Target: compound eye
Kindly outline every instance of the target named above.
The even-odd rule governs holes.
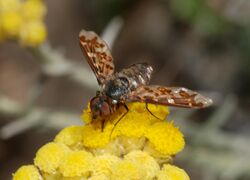
[[[96,97],[92,99],[90,103],[90,106],[93,117],[95,119],[94,117],[96,117],[100,115],[100,107],[101,109],[100,98],[98,97]]]
[[[90,105],[93,106],[91,107],[96,106],[96,103],[97,105],[100,101],[100,98],[98,97],[96,97],[92,99],[90,103]]]
[[[102,115],[106,116],[111,114],[109,113],[111,112],[110,109],[110,107],[108,103],[106,102],[105,101],[102,105],[101,109],[102,113]]]

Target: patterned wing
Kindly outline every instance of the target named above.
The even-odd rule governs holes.
[[[203,108],[211,105],[213,101],[209,98],[203,96],[196,92],[180,87],[173,87],[151,86],[140,86],[134,91],[129,95],[128,102],[146,102],[156,104],[161,104],[165,105],[182,107],[189,108]]]
[[[95,33],[91,31],[88,31],[82,30],[79,35],[80,44],[84,54],[90,66],[94,72],[98,81],[99,85],[105,84],[105,83],[114,73],[114,68],[113,59],[111,55],[110,51],[106,43]]]

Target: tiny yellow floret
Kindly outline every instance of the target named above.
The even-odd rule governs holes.
[[[110,177],[102,174],[100,175],[94,175],[87,179],[90,180],[110,180]],[[81,178],[80,180],[82,180]]]
[[[97,156],[94,158],[92,170],[94,176],[104,175],[110,177],[110,176],[112,172],[113,167],[117,165],[121,160],[121,159],[116,156],[108,154],[104,154],[104,155]]]
[[[136,164],[136,165],[141,167],[144,171],[144,179],[153,179],[156,175],[159,170],[160,170],[160,166],[158,164],[155,159],[145,152],[139,151],[133,151],[129,153],[124,157],[124,160],[130,161],[131,163]]]
[[[102,127],[96,127],[95,125],[91,124],[85,125],[83,128],[83,142],[84,146],[85,146],[89,148],[98,148],[103,147],[109,143],[110,138],[110,134],[112,127],[109,123],[107,123],[105,128],[103,129],[100,128]]]
[[[46,6],[42,0],[0,0],[0,41],[7,40],[18,40],[22,45],[26,46],[30,46],[34,47],[39,45],[44,42],[47,36],[47,30],[45,25],[43,21],[46,13]]]
[[[137,165],[139,164],[134,164],[134,163],[130,161],[126,161],[124,160],[117,164],[113,169],[111,177],[111,180],[135,180],[144,179],[145,175],[144,169],[140,166]]]
[[[62,162],[59,168],[60,173],[61,173],[66,177],[79,177],[81,176],[86,177],[89,175],[92,165],[93,159],[92,154],[83,150],[76,150],[78,151],[73,151],[69,153],[64,157]]]
[[[46,27],[44,23],[39,21],[34,21],[30,22],[23,24],[22,28],[21,28],[19,36],[20,36],[20,40],[21,44],[28,46],[37,46],[43,42],[44,42],[47,36],[47,32]]]
[[[99,119],[97,120],[93,120],[91,114],[90,106],[85,110],[83,112],[82,118],[87,125],[84,128],[84,144],[89,147],[102,147],[108,144],[110,140],[114,139],[120,136],[133,137],[143,137],[147,133],[147,129],[154,123],[162,121],[166,118],[169,113],[169,111],[167,107],[159,105],[148,104],[148,110],[145,103],[128,103],[129,112],[124,107],[120,107],[115,113],[103,120],[105,121],[103,130],[101,125],[97,126],[95,124],[101,123]]]
[[[18,12],[12,11],[8,12],[7,12],[1,15],[0,16],[0,20],[1,24],[4,34],[5,34],[11,37],[16,37],[18,34],[20,30],[22,23],[22,19]]]
[[[186,172],[182,169],[172,165],[168,164],[164,165],[162,169],[158,174],[157,176],[158,180],[188,180],[190,179]]]
[[[89,102],[86,109],[83,109],[82,115],[81,118],[83,121],[83,122],[87,124],[92,122],[92,118],[90,106],[90,104]]]
[[[20,0],[0,0],[0,13],[4,13],[10,11],[15,11],[19,9],[21,2],[20,4]]]
[[[70,151],[68,147],[63,144],[56,143],[50,142],[52,143],[49,143],[40,148],[36,154],[36,156],[34,160],[34,164],[39,167],[42,171],[49,173],[56,173],[57,168],[58,168],[62,161],[62,160],[66,155]]]
[[[83,144],[82,145],[83,137],[83,126],[69,126],[61,131],[57,134],[54,141],[58,143],[60,143],[64,144],[72,149],[78,149],[82,148]]]
[[[46,8],[44,4],[41,0],[26,0],[26,1],[22,3],[21,8],[21,13],[24,19],[25,18],[27,21],[42,20],[46,13]]]
[[[124,135],[124,136],[131,137],[140,137],[144,136],[145,133],[152,120],[151,117],[149,117],[147,113],[141,113],[134,111],[132,112],[128,112],[120,121],[114,128],[113,135],[112,133],[112,138],[113,138]]]
[[[176,128],[172,122],[158,122],[149,127],[147,133],[146,132],[146,137],[148,138],[150,143],[154,146],[156,150],[163,154],[169,155],[173,155],[177,153],[183,149],[185,144],[184,137],[183,139],[183,134],[180,132],[178,128]]]
[[[43,179],[41,175],[39,173],[38,169],[33,165],[25,165],[27,166],[23,166],[18,169],[13,175],[13,180],[41,180]]]

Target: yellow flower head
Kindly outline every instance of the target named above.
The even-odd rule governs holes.
[[[27,0],[23,3],[22,4],[20,10],[23,17],[25,19],[28,21],[41,20],[42,20],[46,13],[46,8],[44,4],[41,0]]]
[[[59,166],[61,165],[62,160],[69,152],[70,151],[68,147],[62,144],[54,143],[53,142],[45,145],[41,148],[38,151],[34,160],[34,164],[40,168],[38,169],[40,169],[45,172],[54,174]]]
[[[189,177],[184,170],[172,165],[167,164],[165,165],[164,165],[162,169],[158,174],[157,176],[158,180],[167,180],[165,179],[170,180],[189,180]]]
[[[107,154],[103,154],[105,155],[96,156],[93,162],[93,168],[92,166],[93,175],[95,176],[104,175],[108,177],[110,177],[111,173],[112,173],[112,169],[121,161],[123,161],[118,157],[113,155]]]
[[[101,128],[101,126],[96,126],[92,124],[85,125],[83,128],[83,142],[84,146],[91,148],[96,148],[103,147],[109,143],[110,137],[110,133],[112,130],[112,125],[111,127],[110,123],[107,123],[104,129]]]
[[[185,171],[175,166],[169,164],[173,159],[172,155],[174,155],[178,152],[183,149],[185,143],[181,132],[174,126],[173,122],[168,122],[164,120],[169,113],[168,109],[164,106],[152,105],[148,106],[150,113],[147,109],[145,103],[132,103],[128,105],[129,109],[128,113],[122,106],[112,115],[104,119],[100,118],[96,120],[92,120],[90,109],[84,110],[82,117],[87,124],[83,126],[71,126],[64,129],[55,137],[54,141],[45,145],[39,149],[34,160],[34,164],[32,172],[37,173],[37,177],[54,180],[60,179],[67,180],[82,180],[86,179],[95,180],[136,180],[140,179],[149,180],[159,179],[180,180],[190,180]],[[23,166],[14,174],[15,180],[19,180],[23,177],[29,177],[30,173],[23,173],[26,166]],[[29,174],[24,176],[23,174]]]
[[[90,180],[109,180],[111,179],[107,176],[103,175],[94,175],[89,178],[87,179]],[[81,178],[81,180],[82,180],[82,179]]]
[[[1,24],[4,34],[9,35],[7,36],[13,37],[17,36],[20,30],[22,23],[22,19],[18,13],[19,12],[12,11],[10,11],[5,13],[1,15],[0,16],[0,20]]]
[[[63,159],[62,157],[62,161],[59,167],[59,171],[63,176],[68,177],[82,177],[80,176],[86,177],[89,175],[93,160],[91,159],[93,159],[92,154],[83,150],[81,151],[79,150],[68,153]]]
[[[133,151],[129,153],[124,157],[125,162],[126,161],[128,161],[139,166],[143,169],[144,175],[143,174],[144,179],[153,179],[157,174],[160,169],[160,167],[155,159],[145,152],[139,151]]]
[[[131,180],[144,179],[145,174],[144,170],[141,166],[130,161],[124,160],[114,166],[113,172],[111,176],[111,180],[118,180],[116,179],[123,180]]]
[[[184,140],[183,135],[179,130],[178,128],[174,127],[174,126],[173,122],[167,123],[169,122],[157,122],[148,128],[147,132],[145,135],[148,139],[150,143],[152,143],[156,150],[162,153],[163,154],[173,155],[182,150],[183,149],[185,144]]]
[[[22,45],[29,46],[37,46],[45,41],[47,35],[47,31],[43,21],[44,17],[46,13],[46,8],[42,0],[0,0],[0,41],[11,39],[16,39],[20,41]]]
[[[0,0],[0,13],[4,13],[10,11],[15,11],[19,9],[21,2],[20,4],[20,0]]]
[[[56,136],[54,140],[55,142],[64,144],[72,149],[81,149],[83,146],[82,142],[83,138],[83,128],[85,127],[79,126],[71,126],[64,129]]]
[[[25,23],[21,28],[19,32],[20,32],[19,36],[21,44],[28,46],[37,46],[43,42],[44,42],[47,36],[47,32],[46,27],[44,23],[40,21],[30,21],[32,22]]]
[[[17,170],[17,171],[13,176],[13,180],[42,180],[42,176],[39,173],[38,169],[33,165],[25,165],[27,166],[23,166]]]
[[[109,143],[109,142],[118,137],[145,138],[154,145],[155,149],[163,154],[173,155],[182,150],[185,144],[184,139],[182,134],[178,128],[174,127],[173,123],[169,123],[163,120],[166,118],[169,113],[168,109],[164,106],[150,104],[148,107],[150,111],[150,113],[147,109],[145,103],[132,103],[128,105],[129,109],[128,112],[122,107],[107,119],[93,121],[91,117],[91,111],[89,107],[84,112],[83,116],[85,122],[88,122],[83,131],[84,135],[83,138],[83,142],[85,146],[93,148],[99,147],[103,147]],[[126,112],[125,116],[122,115]],[[102,122],[105,125],[101,125]]]

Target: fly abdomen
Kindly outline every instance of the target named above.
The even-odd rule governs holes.
[[[147,64],[145,63],[140,63],[132,65],[128,68],[124,69],[116,75],[120,78],[122,77],[123,78],[127,79],[128,83],[129,83],[129,87],[130,91],[131,91],[135,90],[138,86],[142,85],[146,85],[149,84],[153,70],[153,68]]]
[[[108,81],[106,85],[105,84],[104,92],[106,95],[112,99],[120,101],[126,99],[126,98],[130,92],[135,90],[135,89],[141,85],[146,85],[149,83],[153,70],[151,66],[150,66],[145,63],[140,63],[142,64],[135,64],[131,66],[128,68],[124,69],[120,72],[115,74],[114,78]]]

